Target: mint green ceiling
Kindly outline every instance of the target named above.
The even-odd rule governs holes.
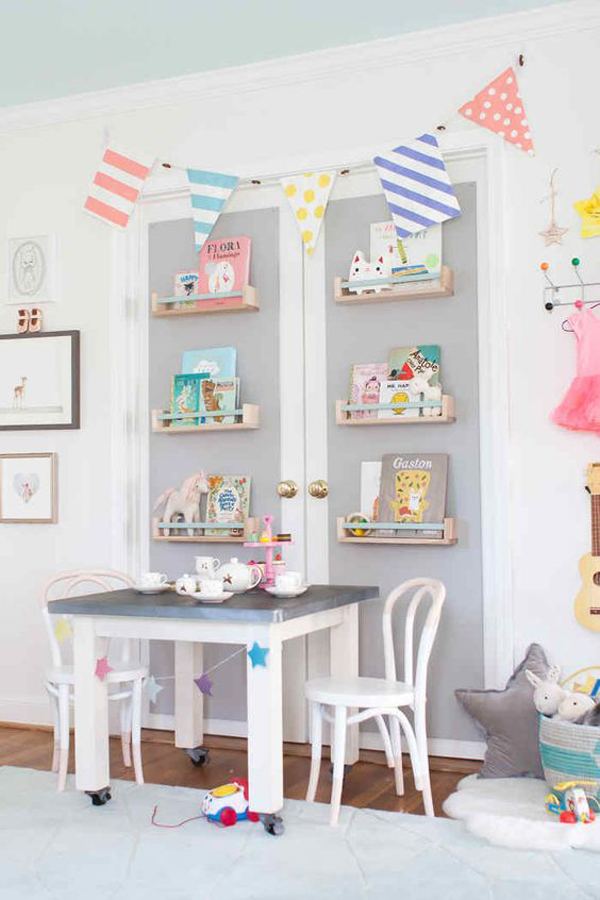
[[[508,13],[551,5],[560,0],[382,0],[376,4],[363,0],[0,0],[0,106],[5,106],[275,58]]]

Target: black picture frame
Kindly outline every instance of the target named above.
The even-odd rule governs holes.
[[[65,337],[70,337],[71,359],[71,419],[69,423],[53,424],[44,423],[16,425],[18,424],[4,425],[0,424],[0,431],[64,430],[75,430],[80,429],[80,332],[74,330],[60,331],[18,334],[0,334],[0,357],[2,353],[2,341],[16,341],[41,340],[50,338]]]

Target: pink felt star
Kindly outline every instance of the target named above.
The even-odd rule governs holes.
[[[102,656],[96,660],[95,674],[102,682],[104,680],[107,674],[113,670],[109,664],[106,656]]]

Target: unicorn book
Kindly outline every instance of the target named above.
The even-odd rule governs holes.
[[[390,530],[389,534],[398,537],[418,537],[435,539],[443,536],[442,524],[445,516],[448,464],[448,454],[393,453],[384,455],[382,459],[380,491],[378,502],[379,521],[386,523],[400,523],[424,525],[430,523],[439,525],[438,529],[400,529]]]

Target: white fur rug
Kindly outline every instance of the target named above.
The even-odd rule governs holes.
[[[549,791],[547,784],[540,780],[524,778],[480,779],[473,775],[464,779],[459,783],[457,791],[446,799],[443,809],[452,818],[463,820],[467,829],[473,834],[499,846],[525,850],[559,851],[568,848],[580,848],[600,852],[600,820],[591,824],[563,824],[552,814],[545,809],[545,798]]]

